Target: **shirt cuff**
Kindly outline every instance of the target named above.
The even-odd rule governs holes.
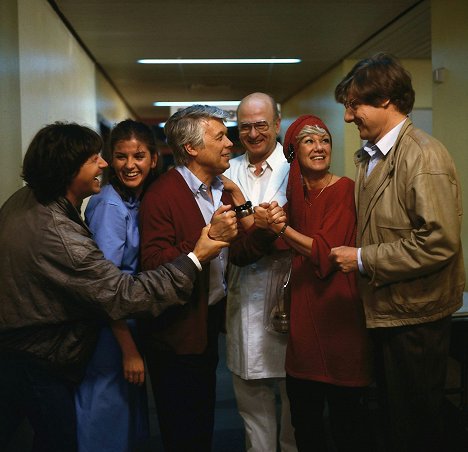
[[[200,262],[197,257],[193,252],[189,252],[187,256],[191,259],[196,266],[199,271],[202,271],[202,267]]]
[[[357,255],[358,264],[359,272],[364,275],[366,275],[366,272],[362,262],[361,253],[361,248],[358,248]]]

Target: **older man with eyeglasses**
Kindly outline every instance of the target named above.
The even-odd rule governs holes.
[[[244,267],[230,266],[226,322],[227,328],[227,364],[233,375],[233,382],[239,411],[244,421],[246,432],[246,451],[268,452],[277,450],[276,394],[280,394],[281,400],[280,443],[282,452],[296,451],[294,436],[290,421],[289,402],[286,395],[284,365],[287,336],[268,332],[264,326],[264,308],[268,294],[267,287],[272,284],[272,279],[281,277],[275,272],[276,268],[290,265],[289,252],[276,250],[253,264]],[[280,117],[275,99],[265,93],[252,93],[242,100],[237,111],[239,137],[246,154],[230,160],[230,167],[224,174],[238,185],[245,197],[255,206],[275,200],[281,205],[285,203],[289,166],[283,154],[282,145],[276,141],[280,130]]]

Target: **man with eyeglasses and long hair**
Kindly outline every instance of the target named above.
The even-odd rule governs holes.
[[[280,424],[279,440],[282,452],[296,451],[294,436],[290,420],[289,402],[286,394],[284,365],[287,336],[267,331],[264,326],[264,308],[268,294],[267,288],[273,279],[283,276],[275,269],[287,268],[290,264],[288,251],[275,250],[253,264],[242,267],[231,265],[229,271],[228,299],[226,316],[227,338],[227,364],[233,375],[233,382],[239,412],[243,418],[246,432],[246,450],[252,452],[269,452],[277,449],[277,425]],[[230,161],[230,168],[223,174],[237,184],[246,198],[255,206],[276,201],[281,205],[286,204],[286,191],[289,169],[281,144],[277,140],[281,121],[276,101],[269,95],[262,93],[253,93],[242,99],[237,111],[239,138],[246,152]],[[276,396],[279,392],[281,400],[281,421],[276,420]]]
[[[461,189],[453,160],[445,147],[437,140],[414,126],[408,116],[413,107],[415,96],[410,75],[394,57],[382,53],[358,62],[335,89],[335,99],[345,106],[344,120],[357,126],[360,136],[367,143],[354,155],[357,166],[355,193],[357,212],[357,247],[340,247],[331,249],[331,259],[345,272],[356,271],[367,323],[374,346],[376,376],[379,399],[384,410],[387,432],[386,441],[390,451],[407,452],[440,452],[448,450],[443,437],[443,412],[444,390],[450,339],[451,314],[461,307],[465,280],[460,234],[462,216]]]

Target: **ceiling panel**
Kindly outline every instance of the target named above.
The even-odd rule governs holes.
[[[265,91],[271,93],[279,102],[283,102],[346,57],[360,58],[381,50],[388,51],[402,58],[430,58],[430,0],[330,0],[326,1],[308,0],[266,0],[227,2],[212,0],[189,1],[173,0],[169,1],[58,0],[49,2],[63,17],[136,114],[142,118],[166,117],[169,109],[153,106],[153,102],[159,100],[196,100],[239,99],[252,91]],[[135,62],[140,58],[242,58],[299,57],[303,63],[291,65],[171,65],[163,66],[142,65]]]

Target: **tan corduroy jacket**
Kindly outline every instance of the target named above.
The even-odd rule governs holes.
[[[364,305],[368,327],[385,327],[415,324],[429,322],[448,316],[461,307],[465,278],[460,233],[462,214],[461,189],[453,160],[444,146],[434,138],[413,126],[411,120],[407,119],[392,149],[366,178],[366,171],[369,158],[365,150],[359,150],[355,156],[357,171],[355,196],[358,213],[358,231],[357,246],[361,248],[361,257],[367,276],[359,275],[359,287]]]

